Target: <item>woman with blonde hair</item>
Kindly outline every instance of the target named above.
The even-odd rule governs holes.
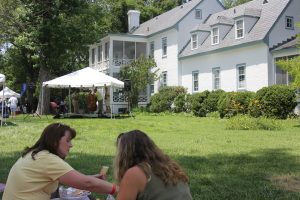
[[[115,161],[115,176],[120,185],[120,190],[117,199],[120,200],[192,200],[188,183],[188,177],[180,166],[168,156],[162,152],[148,136],[143,132],[139,130],[134,130],[126,133],[122,133],[118,136],[117,143],[117,155]]]

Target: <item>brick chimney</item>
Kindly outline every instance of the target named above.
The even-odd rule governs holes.
[[[129,10],[127,14],[128,14],[128,32],[130,32],[136,28],[139,27],[140,23],[140,11],[134,10]]]

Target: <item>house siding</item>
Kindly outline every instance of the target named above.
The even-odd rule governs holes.
[[[154,41],[154,58],[156,62],[157,66],[159,70],[158,74],[160,74],[165,71],[167,71],[167,85],[170,86],[177,86],[178,84],[178,58],[177,60],[178,52],[178,45],[177,43],[178,33],[177,29],[170,29],[170,30],[157,34],[149,38],[148,39],[149,43],[148,44],[148,48],[149,50],[149,45],[151,41]],[[163,37],[167,37],[167,56],[165,57],[162,56],[162,38],[165,38]],[[160,86],[160,80],[159,80],[155,82],[154,87],[155,92],[157,92]]]
[[[246,90],[251,91],[256,91],[265,86],[269,86],[268,79],[268,49],[267,45],[263,43],[253,45],[211,54],[184,59],[180,61],[181,63],[182,78],[181,82],[183,86],[187,88],[189,93],[192,93],[192,71],[199,71],[199,92],[206,90],[213,90],[212,85],[213,81],[212,78],[212,69],[220,66],[220,89],[227,91],[237,91],[237,68],[236,68],[238,64],[246,64]]]
[[[285,22],[286,16],[292,16],[294,19],[294,23],[300,22],[300,1],[298,0],[292,0],[292,1],[285,10],[282,14],[277,22],[271,31],[268,38],[269,40],[269,47],[271,47],[279,43],[280,43],[288,38],[290,38],[293,36],[294,36],[299,33],[300,29],[294,24],[294,30],[286,29],[285,26]]]

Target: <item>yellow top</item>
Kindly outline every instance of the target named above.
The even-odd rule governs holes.
[[[57,189],[58,185],[58,181],[59,177],[74,169],[70,165],[59,157],[45,150],[40,152],[35,155],[35,160],[32,159],[30,151],[24,158],[20,157],[11,169],[9,174],[3,196],[3,200],[49,200],[51,194]]]

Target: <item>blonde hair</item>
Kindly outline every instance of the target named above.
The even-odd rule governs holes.
[[[117,155],[114,162],[115,172],[115,177],[119,183],[127,170],[133,166],[137,166],[141,168],[145,173],[148,179],[151,173],[155,174],[158,177],[167,185],[175,185],[180,181],[184,182],[188,182],[188,178],[186,174],[180,166],[167,155],[163,153],[147,135],[143,132],[139,130],[134,130],[126,133],[122,133],[118,136],[117,143]]]

